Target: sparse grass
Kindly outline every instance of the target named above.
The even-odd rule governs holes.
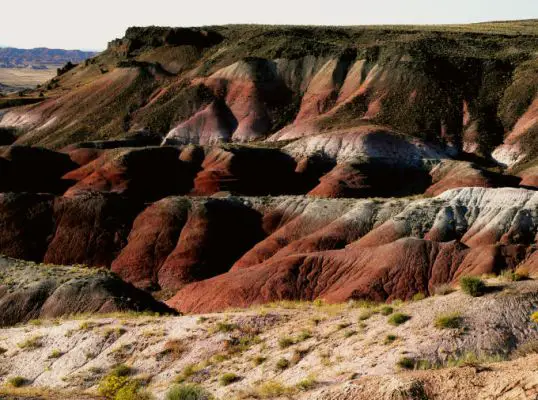
[[[531,354],[537,354],[538,352],[538,340],[534,339],[520,345],[514,352],[515,357],[522,357]]]
[[[278,345],[280,349],[284,349],[289,347],[295,344],[295,342],[292,338],[288,336],[285,336],[278,339]]]
[[[227,353],[231,355],[234,354],[239,354],[247,350],[254,345],[262,342],[262,339],[257,335],[250,333],[239,337],[232,337],[226,342],[227,346]]]
[[[415,294],[414,294],[412,298],[413,301],[420,301],[426,298],[426,294],[420,292]]]
[[[286,395],[291,393],[292,391],[290,388],[277,381],[273,380],[269,380],[259,384],[252,391],[252,393],[256,398],[267,399],[273,398]]]
[[[219,377],[219,384],[222,386],[227,386],[240,380],[241,379],[237,374],[233,373],[229,372],[231,373],[225,373]]]
[[[506,360],[505,356],[500,354],[486,355],[478,355],[475,353],[470,351],[456,356],[450,356],[446,362],[444,366],[451,367],[476,366],[481,364],[485,364],[489,363],[498,362]]]
[[[454,292],[454,289],[448,284],[439,284],[441,285],[436,286],[434,290],[434,294],[440,296],[442,296],[450,294],[450,293]]]
[[[354,301],[350,302],[350,307],[353,308],[357,308],[370,309],[375,308],[379,304],[369,300],[352,300]]]
[[[459,281],[461,288],[463,292],[470,295],[474,297],[478,297],[483,295],[486,290],[486,286],[484,282],[480,278],[472,276],[462,276]]]
[[[281,371],[286,369],[290,366],[290,362],[289,360],[285,358],[280,358],[275,365],[276,369]]]
[[[362,321],[364,321],[368,319],[374,314],[372,310],[364,310],[359,316],[359,320]]]
[[[503,270],[500,275],[502,279],[509,281],[513,281],[515,282],[524,280],[528,280],[530,276],[529,270],[526,268],[520,267],[521,268],[517,268],[515,271],[507,270]]]
[[[387,316],[393,313],[394,312],[394,308],[390,306],[382,306],[379,310],[380,314],[384,316]]]
[[[229,333],[239,328],[236,324],[224,322],[218,322],[215,327],[213,331],[214,332]]]
[[[118,338],[124,334],[126,333],[126,329],[122,327],[107,327],[103,332],[103,336],[107,339],[111,337],[115,337]]]
[[[309,375],[309,376],[303,379],[299,382],[296,384],[296,388],[301,391],[308,391],[314,389],[317,385],[318,383],[314,375]]]
[[[186,344],[182,341],[178,339],[173,339],[168,341],[164,345],[164,350],[160,353],[170,357],[174,361],[180,359],[185,352],[186,352],[187,348]]]
[[[323,365],[328,367],[329,366],[332,364],[331,360],[331,356],[329,352],[327,351],[321,351],[317,354],[319,354],[320,360],[322,364]]]
[[[89,321],[85,321],[81,323],[80,322],[79,329],[82,331],[87,331],[92,329],[97,325],[94,323]]]
[[[28,382],[27,379],[21,376],[16,376],[9,378],[7,381],[8,385],[17,388],[24,386]]]
[[[453,313],[449,313],[438,315],[435,320],[434,324],[436,328],[445,329],[456,329],[461,327],[462,322],[462,318],[460,313],[455,312]]]
[[[415,366],[413,367],[417,370],[428,370],[433,369],[439,367],[435,364],[434,364],[428,360],[422,359],[420,359],[415,361]]]
[[[384,344],[387,345],[391,344],[395,341],[396,341],[398,337],[396,335],[392,334],[387,334],[384,340]]]
[[[312,332],[308,330],[302,330],[300,334],[297,336],[296,341],[297,342],[302,342],[311,338],[312,338]]]
[[[182,383],[188,380],[194,375],[199,372],[203,370],[204,366],[201,364],[197,364],[193,363],[186,366],[183,370],[181,374],[176,378],[176,382],[178,383]]]
[[[388,323],[394,326],[398,326],[406,322],[412,318],[408,315],[403,313],[393,313],[388,319]]]
[[[231,357],[229,354],[225,353],[218,353],[220,354],[215,354],[215,355],[211,357],[210,362],[213,363],[220,363],[230,359]]]
[[[26,339],[25,341],[24,341],[17,344],[18,347],[24,350],[33,350],[39,348],[43,346],[42,340],[42,336],[38,335]]]
[[[295,365],[297,364],[307,355],[310,350],[308,349],[295,349],[291,359],[290,365]]]
[[[212,400],[213,396],[203,388],[197,385],[189,384],[173,386],[165,395],[165,400]]]

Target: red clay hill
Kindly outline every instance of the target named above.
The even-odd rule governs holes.
[[[444,27],[305,27],[229,26],[197,28],[129,28],[124,38],[112,41],[106,50],[24,96],[0,98],[0,254],[34,262],[108,268],[124,283],[168,299],[168,304],[183,312],[210,311],[282,299],[342,301],[352,298],[389,300],[433,293],[438,285],[453,282],[463,275],[523,268],[537,270],[538,184],[538,23]]]

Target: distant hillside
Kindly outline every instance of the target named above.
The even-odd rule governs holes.
[[[6,47],[8,48],[0,48],[0,68],[7,68],[31,66],[36,67],[50,65],[62,65],[70,61],[73,63],[77,63],[91,57],[95,56],[98,53],[75,50],[49,49],[47,48],[21,49]]]

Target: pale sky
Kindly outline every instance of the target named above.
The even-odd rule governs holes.
[[[104,49],[109,40],[123,35],[127,27],[152,25],[169,26],[193,26],[238,23],[331,25],[402,24],[432,24],[459,23],[538,18],[538,0],[319,0],[124,0],[1,0],[0,35],[0,45],[25,48],[40,47],[75,49]]]

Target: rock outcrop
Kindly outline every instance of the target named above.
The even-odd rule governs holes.
[[[128,311],[164,313],[174,314],[172,310],[162,303],[155,300],[148,294],[128,284],[107,272],[80,267],[64,267],[49,265],[42,265],[0,257],[0,328],[26,322],[33,319],[46,318],[53,318],[86,313],[110,313],[120,311]]]

